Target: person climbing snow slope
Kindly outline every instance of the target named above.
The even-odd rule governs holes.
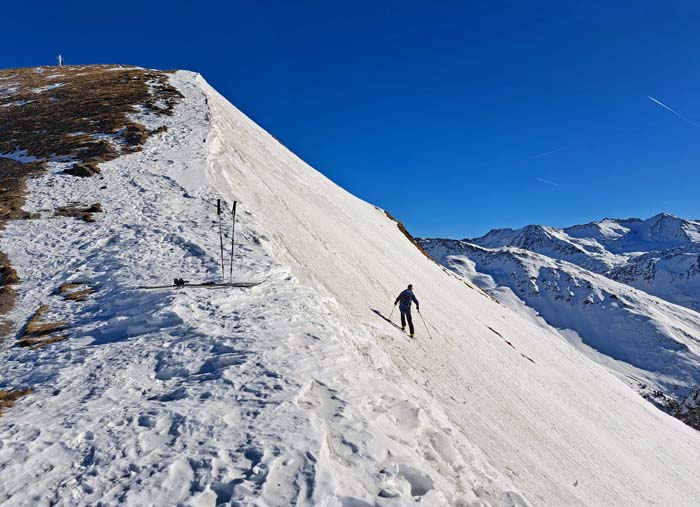
[[[402,330],[405,331],[406,325],[406,321],[408,322],[409,330],[409,336],[414,338],[414,326],[412,321],[411,308],[411,303],[415,302],[417,311],[420,312],[419,303],[413,292],[413,287],[410,283],[407,288],[399,294],[395,301],[394,305],[399,304],[399,307],[401,315],[401,322]]]

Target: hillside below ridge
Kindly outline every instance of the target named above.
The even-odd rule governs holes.
[[[28,180],[24,206],[32,220],[10,222],[0,242],[22,281],[14,286],[18,299],[9,317],[16,323],[35,322],[42,340],[25,349],[17,347],[19,336],[5,338],[2,351],[6,371],[0,387],[21,396],[0,420],[0,434],[6,443],[0,461],[5,480],[0,503],[20,506],[52,499],[78,505],[174,505],[179,504],[220,505],[258,500],[273,505],[346,505],[369,500],[390,506],[418,500],[425,505],[529,505],[508,477],[498,472],[429,397],[429,392],[402,380],[396,366],[359,330],[340,317],[342,308],[329,293],[302,285],[288,268],[273,259],[274,246],[253,220],[264,211],[240,200],[234,268],[235,278],[264,282],[252,290],[138,290],[139,285],[160,285],[178,275],[209,282],[219,278],[216,200],[221,197],[207,177],[213,124],[201,77],[180,71],[168,78],[182,95],[170,117],[144,114],[139,117],[146,130],[159,131],[140,150],[100,163],[100,172],[80,178],[63,172],[75,161],[49,159],[44,170]],[[102,211],[91,221],[50,214],[66,203],[99,199]],[[30,479],[38,461],[52,468],[40,480]],[[405,241],[396,224],[374,209],[375,213]]]

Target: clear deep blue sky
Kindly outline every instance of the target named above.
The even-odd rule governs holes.
[[[2,6],[0,68],[52,64],[60,51],[68,63],[123,63],[156,68],[180,68],[198,71],[227,98],[305,160],[351,192],[394,213],[417,236],[471,237],[495,227],[519,227],[532,222],[563,226],[606,217],[650,216],[663,211],[700,219],[700,129],[648,99],[650,95],[700,125],[700,1],[643,1],[313,2],[55,1],[37,0],[29,8],[15,1]]]

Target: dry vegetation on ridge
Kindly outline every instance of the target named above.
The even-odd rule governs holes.
[[[134,118],[139,114],[170,115],[181,94],[168,82],[168,72],[110,65],[45,67],[0,70],[0,234],[9,220],[35,219],[39,217],[23,211],[28,179],[45,173],[49,161],[63,162],[65,177],[88,177],[100,174],[99,164],[142,149],[149,136],[163,132],[164,127],[150,131]],[[21,281],[6,254],[0,251],[0,339],[12,334],[16,326],[6,318],[15,304],[16,294],[12,287]],[[68,325],[62,322],[42,322],[41,317],[49,310],[44,304],[29,320],[22,330],[16,344],[36,348],[66,338],[56,333]],[[94,213],[103,212],[99,203],[67,203],[54,210],[53,217],[73,217],[89,222],[95,221]],[[17,397],[28,394],[30,390],[17,391],[0,391],[0,413],[11,405]],[[64,289],[59,291],[67,300],[82,301],[94,290],[88,287],[77,291]]]
[[[168,83],[166,72],[110,66],[79,66],[5,70],[0,72],[0,153],[7,154],[19,152],[42,161],[53,158],[96,164],[116,158],[125,153],[139,150],[150,134],[144,126],[132,120],[129,116],[139,111],[170,115],[180,93]]]
[[[5,410],[13,406],[15,402],[20,398],[31,393],[33,391],[30,389],[25,389],[23,390],[0,390],[0,416],[2,416]]]

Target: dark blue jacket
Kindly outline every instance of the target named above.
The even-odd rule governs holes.
[[[406,289],[398,295],[395,301],[395,304],[398,303],[401,310],[410,310],[411,302],[415,302],[417,308],[419,308],[419,303],[417,299],[411,290]]]

